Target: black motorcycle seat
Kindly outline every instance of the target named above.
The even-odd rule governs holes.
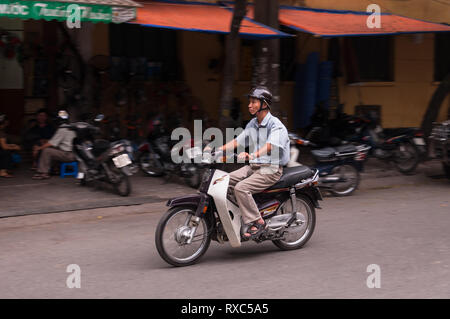
[[[335,147],[336,151],[339,153],[349,153],[356,152],[357,150],[356,146],[351,144],[346,144],[348,145],[344,145]]]
[[[109,148],[111,144],[109,141],[101,139],[98,139],[94,141],[93,145],[93,149],[92,151],[95,156],[99,156]]]
[[[271,190],[289,187],[298,183],[302,180],[313,176],[314,172],[310,168],[306,166],[298,166],[294,167],[283,167],[283,173],[281,177],[277,183],[273,185],[266,190]]]
[[[319,158],[329,158],[333,157],[336,151],[335,148],[331,147],[327,147],[320,149],[316,150],[312,150],[311,153],[314,157]]]
[[[316,150],[311,151],[312,155],[318,159],[328,159],[332,158],[336,155],[334,154],[339,154],[352,153],[357,151],[357,147],[351,144],[347,144],[349,145],[343,145],[335,147],[328,147]]]

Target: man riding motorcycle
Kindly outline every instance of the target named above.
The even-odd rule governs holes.
[[[266,87],[256,87],[248,93],[249,103],[248,107],[250,114],[254,117],[246,126],[245,130],[233,140],[217,149],[223,152],[234,150],[239,146],[249,146],[250,154],[246,152],[241,152],[238,156],[238,160],[249,160],[249,164],[241,168],[230,173],[230,180],[228,192],[231,198],[234,192],[236,201],[240,208],[242,213],[244,223],[248,225],[248,231],[243,234],[244,238],[251,239],[260,234],[267,226],[260,214],[257,206],[253,198],[252,194],[258,193],[268,188],[276,183],[282,175],[284,166],[289,162],[290,150],[290,143],[287,129],[279,119],[270,113],[270,106],[272,102],[272,94]]]

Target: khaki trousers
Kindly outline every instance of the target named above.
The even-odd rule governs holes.
[[[53,161],[70,162],[75,160],[75,155],[71,152],[62,151],[62,150],[51,147],[47,147],[41,151],[39,159],[38,169],[38,173],[43,173],[48,174],[50,170]]]
[[[228,191],[228,196],[235,200],[239,206],[243,219],[244,225],[255,221],[261,218],[258,208],[253,198],[252,194],[258,193],[268,188],[276,183],[282,175],[283,169],[282,167],[275,168],[274,170],[268,170],[268,166],[252,165],[247,165],[230,173],[230,179]]]

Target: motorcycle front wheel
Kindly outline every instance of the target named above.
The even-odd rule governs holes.
[[[419,152],[415,145],[409,142],[399,143],[394,159],[394,163],[397,169],[402,173],[406,175],[413,173],[419,163],[420,159],[419,156]]]
[[[156,229],[155,240],[157,250],[161,257],[168,263],[178,267],[191,265],[195,263],[202,257],[209,247],[211,241],[211,237],[207,223],[205,219],[201,218],[192,241],[188,244],[188,239],[193,225],[191,220],[195,213],[195,207],[189,206],[181,206],[172,208],[166,212],[160,221]]]
[[[300,219],[296,221],[287,229],[287,233],[283,239],[271,241],[282,250],[292,250],[302,248],[310,238],[314,232],[316,219],[314,206],[308,198],[302,195],[296,195],[296,212]],[[285,214],[289,214],[293,212],[291,199],[289,198],[282,203],[277,212],[277,215]]]

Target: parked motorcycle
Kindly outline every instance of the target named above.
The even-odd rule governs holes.
[[[320,188],[328,191],[334,195],[339,196],[347,196],[353,193],[358,187],[360,180],[360,172],[363,171],[364,163],[367,158],[368,153],[371,147],[363,144],[349,144],[333,147],[328,147],[312,150],[311,153],[315,161],[314,168],[318,169],[320,178],[319,183]],[[309,146],[318,147],[315,144],[305,139],[300,138],[297,134],[290,133],[289,136],[291,142],[290,153],[290,160],[287,166],[292,167],[300,166],[298,159],[300,153],[299,146]]]
[[[429,138],[430,144],[430,150],[429,148],[431,158],[437,158],[441,160],[443,169],[446,177],[450,179],[450,119],[441,123],[433,123],[433,127]]]
[[[168,174],[175,175],[183,177],[189,186],[196,188],[199,186],[204,171],[201,165],[195,163],[193,159],[202,153],[202,149],[194,146],[193,140],[189,141],[189,145],[183,145],[175,147],[178,141],[171,141],[170,134],[166,134],[166,130],[163,126],[161,121],[157,119],[152,122],[153,126],[146,142],[139,145],[136,157],[140,168],[146,175],[156,177],[162,176]],[[186,151],[186,155],[191,161],[177,164],[172,161],[172,153],[180,153],[182,148]]]
[[[353,137],[349,141],[366,143],[372,147],[369,154],[380,160],[393,163],[400,172],[406,175],[414,172],[421,159],[426,157],[426,150],[425,141],[422,136],[422,132],[418,129],[414,128],[383,129],[373,121],[369,119],[361,128],[357,130],[357,134]]]
[[[107,140],[95,138],[100,134],[100,129],[95,125],[85,122],[77,122],[70,124],[70,129],[76,132],[76,137],[73,142],[73,150],[79,165],[79,173],[77,177],[80,181],[80,185],[85,185],[95,181],[102,181],[112,185],[118,194],[122,196],[128,196],[131,191],[131,184],[129,178],[132,174],[130,165],[132,161],[127,150],[130,146],[126,141],[122,140],[111,142]],[[97,124],[103,119],[103,115],[98,115],[94,120]]]
[[[408,174],[412,173],[420,162],[428,159],[427,146],[421,129],[412,127],[406,128],[390,128],[384,129],[379,125],[377,120],[372,116],[362,117],[346,114],[340,109],[335,119],[329,120],[326,109],[320,109],[314,119],[312,127],[306,135],[306,139],[314,143],[319,147],[334,146],[340,145],[344,142],[353,142],[367,144],[371,146],[370,155],[382,160],[389,162],[393,162],[398,170],[404,174]]]
[[[243,241],[249,240],[242,235],[247,231],[247,226],[243,224],[239,207],[226,196],[229,183],[229,174],[218,169],[208,168],[205,173],[197,194],[183,196],[169,200],[167,204],[170,208],[161,219],[157,227],[155,238],[157,250],[162,258],[171,265],[178,266],[185,266],[194,264],[207,250],[212,239],[222,244],[228,242],[233,247],[240,247]],[[251,239],[258,243],[269,240],[282,250],[291,250],[300,248],[307,243],[314,231],[316,219],[315,214],[315,209],[320,208],[318,202],[322,197],[317,186],[319,178],[319,171],[305,166],[285,168],[281,178],[276,184],[262,192],[254,195],[255,200],[267,227],[262,233]],[[212,153],[210,158],[204,154],[204,162],[213,163],[220,155]]]

